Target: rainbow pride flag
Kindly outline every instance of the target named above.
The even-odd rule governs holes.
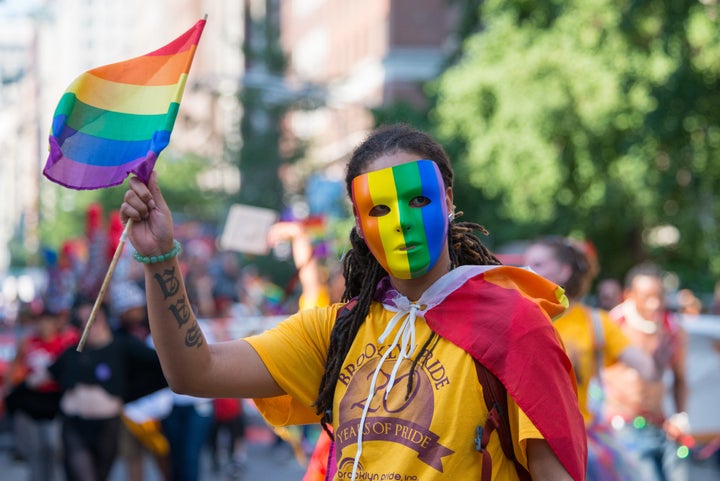
[[[147,182],[159,154],[168,144],[193,58],[206,22],[202,19],[185,33],[167,45],[146,55],[96,68],[83,73],[68,87],[55,110],[49,141],[49,154],[43,173],[51,181],[73,189],[97,189],[121,184],[131,172]]]

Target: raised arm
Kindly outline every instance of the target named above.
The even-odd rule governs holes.
[[[278,222],[273,225],[268,233],[268,242],[272,247],[283,241],[291,241],[293,259],[302,290],[303,302],[300,308],[317,305],[321,297],[324,288],[319,264],[314,254],[311,240],[302,223],[298,222]]]
[[[170,387],[177,392],[204,397],[263,397],[283,394],[257,354],[247,342],[238,340],[208,345],[189,303],[177,256],[167,260],[145,264],[145,282],[149,319],[153,340]],[[174,249],[174,233],[172,215],[159,189],[156,173],[152,172],[147,186],[137,178],[131,178],[120,212],[123,223],[133,221],[127,237],[141,256],[160,256]]]

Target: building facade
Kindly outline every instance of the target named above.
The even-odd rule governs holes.
[[[311,143],[307,158],[312,164],[327,165],[345,159],[372,126],[372,118],[368,109],[403,101],[418,105],[426,102],[422,84],[440,73],[443,61],[453,47],[457,10],[444,0],[369,0],[360,2],[349,0],[288,0],[281,2],[281,42],[288,59],[287,79],[290,84],[315,85],[322,106],[315,110],[294,112],[289,123],[292,134]]]

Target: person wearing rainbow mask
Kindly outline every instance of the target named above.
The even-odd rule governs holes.
[[[345,283],[344,302],[300,311],[268,331],[252,337],[208,345],[189,306],[176,256],[172,217],[153,173],[147,185],[132,178],[121,209],[122,220],[134,220],[128,235],[145,267],[147,296],[153,338],[170,386],[176,391],[199,396],[252,397],[269,423],[280,425],[319,422],[333,432],[334,446],[329,479],[504,480],[584,480],[587,449],[583,419],[578,408],[573,370],[551,321],[568,305],[562,288],[525,269],[502,266],[473,232],[488,233],[479,224],[456,221],[452,192],[453,171],[444,149],[428,135],[403,124],[376,129],[354,152],[347,166],[346,185],[357,221],[350,233],[351,248],[343,258]],[[508,458],[497,435],[484,439],[479,453],[472,442],[482,437],[489,413],[478,377],[478,363],[488,368],[506,387],[512,454]]]

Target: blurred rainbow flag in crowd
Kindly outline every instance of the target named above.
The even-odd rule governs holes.
[[[55,110],[49,141],[49,155],[43,173],[51,181],[73,189],[97,189],[121,184],[129,174],[133,173],[146,183],[160,153],[168,144],[193,58],[206,22],[202,19],[185,33],[167,45],[146,55],[96,68],[83,73],[68,87]]]

